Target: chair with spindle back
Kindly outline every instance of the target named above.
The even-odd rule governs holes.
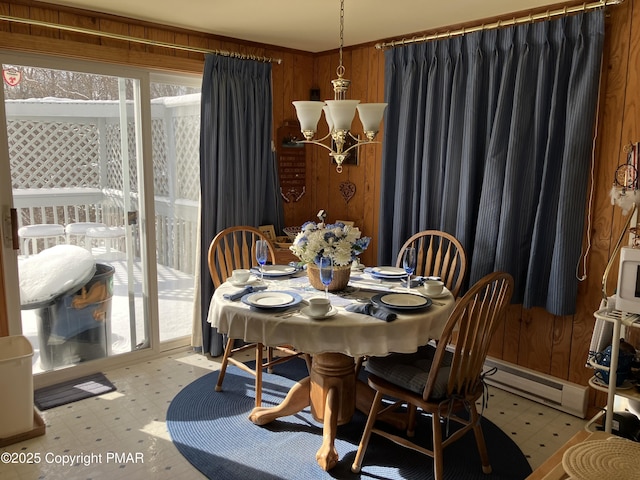
[[[421,276],[436,276],[441,278],[446,288],[450,290],[454,297],[457,299],[466,274],[467,262],[466,254],[462,245],[453,235],[442,231],[434,230],[425,230],[412,235],[404,244],[400,250],[397,259],[396,266],[401,268],[403,254],[406,248],[412,246],[416,248],[417,256],[415,274]]]
[[[445,447],[459,439],[469,430],[473,430],[484,473],[492,472],[475,401],[482,397],[485,388],[482,371],[492,336],[503,321],[513,292],[513,278],[505,272],[494,272],[482,278],[459,299],[447,322],[437,343],[422,347],[414,354],[394,354],[384,357],[370,357],[366,368],[369,373],[368,384],[376,393],[352,467],[353,472],[358,473],[372,433],[385,437],[397,444],[422,453],[433,458],[434,479],[441,480],[444,476],[443,451]],[[407,429],[405,435],[376,427],[376,420],[386,412],[393,411],[401,405],[407,405]],[[413,438],[418,409],[430,419],[432,434],[431,445],[418,444]],[[449,435],[448,422],[454,422],[462,426]],[[442,423],[448,426],[443,433]]]
[[[268,262],[275,263],[275,250],[270,241],[256,228],[248,226],[235,226],[223,230],[216,235],[210,245],[208,252],[208,262],[210,274],[215,288],[217,288],[229,278],[235,269],[248,269],[255,265],[255,244],[257,240],[266,240],[269,248]],[[215,390],[221,392],[228,362],[255,376],[255,406],[261,406],[262,380],[262,370],[266,368],[270,371],[273,366],[302,354],[287,346],[267,347],[267,361],[264,360],[264,346],[259,343],[244,344],[238,347],[234,347],[236,339],[228,337]],[[242,362],[233,358],[233,355],[249,349],[255,349],[255,370],[251,368]],[[272,355],[274,350],[281,351],[284,355],[276,358]]]

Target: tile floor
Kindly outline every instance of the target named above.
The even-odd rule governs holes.
[[[17,459],[40,456],[40,462],[32,464],[14,464],[0,461],[0,477],[4,480],[63,480],[136,479],[150,478],[159,479],[200,479],[205,478],[186,461],[172,444],[164,421],[169,402],[187,384],[219,367],[218,359],[212,359],[190,352],[179,352],[144,363],[104,372],[117,387],[117,391],[97,397],[41,412],[47,427],[45,435],[1,448],[2,458],[8,453]],[[484,414],[487,418],[502,428],[522,449],[534,469],[575,433],[584,427],[585,421],[491,387],[489,402]],[[64,461],[74,457],[70,465]]]

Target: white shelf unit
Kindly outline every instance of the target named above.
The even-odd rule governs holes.
[[[613,414],[616,395],[630,399],[640,401],[640,393],[635,387],[627,388],[622,388],[616,387],[617,379],[617,373],[620,339],[623,338],[624,332],[623,328],[631,327],[636,328],[640,328],[640,315],[614,310],[602,309],[595,312],[594,316],[599,319],[614,323],[613,324],[610,367],[608,369],[599,365],[597,369],[609,370],[609,381],[608,386],[602,385],[595,380],[595,376],[589,380],[589,386],[597,390],[607,392],[607,401],[606,412],[611,412],[611,414],[605,416],[605,423],[604,428],[606,433],[612,433]],[[598,413],[587,426],[587,428],[603,415],[603,413]]]

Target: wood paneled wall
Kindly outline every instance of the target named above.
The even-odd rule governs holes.
[[[0,337],[9,335],[8,319],[8,315],[5,292],[5,288],[3,270],[4,266],[3,253],[2,249],[0,249]]]
[[[621,5],[608,8],[601,94],[594,167],[593,202],[585,206],[585,218],[590,218],[590,246],[586,268],[586,279],[580,283],[577,312],[574,316],[558,317],[539,309],[525,310],[516,305],[510,307],[507,322],[493,343],[491,354],[496,357],[573,382],[585,384],[591,373],[584,366],[594,322],[592,313],[599,307],[602,274],[624,221],[619,209],[611,206],[609,194],[615,168],[624,158],[624,144],[640,140],[638,102],[640,87],[640,23],[639,0],[628,0]],[[282,64],[273,64],[274,130],[296,115],[291,101],[309,98],[311,89],[319,89],[322,100],[332,98],[330,80],[334,78],[338,59],[337,52],[312,54],[164,27],[107,15],[101,15],[24,0],[0,3],[0,12],[7,15],[43,20],[194,46],[281,58]],[[338,219],[353,220],[366,235],[372,236],[371,248],[363,255],[364,264],[375,264],[377,248],[381,146],[369,146],[359,151],[359,166],[346,165],[343,174],[337,174],[325,151],[316,147],[306,146],[306,194],[297,202],[284,203],[286,225],[297,225],[314,218],[319,208],[326,209],[331,221]],[[44,53],[182,72],[202,72],[203,55],[166,49],[4,22],[0,22],[0,48]],[[352,80],[351,97],[370,102],[383,101],[384,75],[384,54],[369,44],[344,50],[345,76]],[[347,202],[338,189],[341,182],[353,182],[357,194]],[[591,404],[604,404],[604,396],[592,394]],[[615,287],[615,270],[609,292]],[[589,243],[585,232],[585,251]],[[581,265],[579,275],[585,274]]]
[[[376,262],[379,202],[379,184],[382,150],[381,145],[376,144],[358,148],[358,165],[345,164],[342,173],[337,173],[335,164],[331,162],[327,150],[313,146],[307,146],[307,199],[303,198],[305,205],[285,205],[285,217],[290,224],[296,225],[308,220],[315,220],[315,215],[319,209],[324,209],[328,214],[327,221],[344,220],[354,221],[366,237],[370,236],[372,240],[370,246],[361,257],[363,263],[370,265]],[[343,63],[346,69],[345,78],[352,80],[349,95],[364,102],[382,102],[384,97],[384,53],[369,46],[353,49],[348,49],[343,52]],[[337,78],[336,69],[339,61],[337,51],[317,55],[314,62],[315,77],[314,88],[320,89],[320,99],[333,99],[331,80]],[[340,193],[340,184],[344,182],[349,182],[356,186],[356,194],[349,199]],[[321,119],[318,134],[319,138],[327,133],[326,123]],[[379,139],[385,138],[382,130],[379,135]],[[309,99],[308,95],[297,99]],[[359,123],[356,119],[354,127]]]

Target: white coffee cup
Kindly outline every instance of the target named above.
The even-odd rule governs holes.
[[[309,306],[309,311],[311,315],[318,316],[326,315],[331,309],[331,305],[329,299],[321,297],[315,297],[317,298],[312,298],[308,300]]]
[[[249,280],[250,276],[250,271],[247,269],[237,269],[232,271],[232,278],[234,282],[239,283],[245,283]]]
[[[424,288],[426,295],[430,296],[434,295],[438,295],[443,292],[444,284],[442,281],[436,280],[426,280],[424,283]]]

